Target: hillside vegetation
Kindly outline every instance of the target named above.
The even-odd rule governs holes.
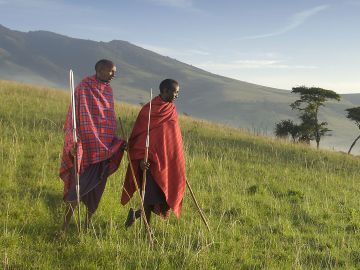
[[[0,24],[0,80],[12,80],[45,85],[49,87],[67,87],[68,69],[73,68],[76,82],[94,72],[94,65],[99,59],[106,58],[111,59],[117,66],[117,78],[111,82],[114,89],[114,96],[117,100],[134,104],[142,103],[148,99],[150,88],[158,90],[158,85],[164,78],[172,78],[180,81],[181,98],[176,101],[179,111],[195,117],[228,125],[254,130],[263,134],[273,134],[276,122],[289,118],[297,121],[296,113],[290,109],[289,105],[296,100],[297,96],[287,91],[264,86],[220,76],[179,61],[142,48],[126,41],[116,40],[108,42],[100,42],[69,37],[46,31],[34,31],[24,32],[8,29]],[[320,109],[319,116],[319,121],[329,123],[332,136],[326,136],[321,140],[320,147],[330,149],[347,151],[359,132],[358,128],[346,118],[345,109],[358,106],[360,94],[343,95],[340,102],[327,102],[325,107]],[[355,147],[352,152],[360,155],[360,147]],[[330,89],[336,91],[341,91],[341,89]]]
[[[129,206],[121,207],[119,201],[127,160],[123,159],[121,167],[109,180],[98,210],[94,216],[92,230],[78,237],[74,221],[66,238],[59,237],[58,232],[62,223],[64,207],[62,200],[62,183],[58,176],[58,170],[63,140],[62,126],[69,103],[69,96],[67,92],[4,81],[0,81],[0,254],[0,268],[7,269],[340,269],[360,269],[360,263],[359,158],[339,153],[320,151],[264,137],[255,137],[242,131],[192,119],[187,117],[181,117],[181,126],[184,139],[188,179],[209,221],[212,232],[206,230],[187,191],[185,195],[181,219],[177,220],[173,215],[166,222],[157,217],[153,221],[157,244],[151,250],[140,224],[125,231],[124,224]],[[115,109],[125,123],[125,128],[129,132],[140,107],[118,103]],[[136,208],[138,201],[132,200],[131,205]]]

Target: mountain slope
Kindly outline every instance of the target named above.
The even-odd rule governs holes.
[[[149,247],[142,227],[138,223],[128,230],[123,227],[129,206],[138,207],[137,197],[126,207],[120,206],[119,199],[127,163],[124,159],[119,170],[109,178],[102,200],[94,216],[91,230],[78,237],[75,222],[71,223],[69,235],[65,238],[57,234],[62,224],[65,207],[62,203],[63,186],[58,176],[63,137],[62,127],[70,100],[65,92],[21,84],[0,81],[0,134],[0,222],[1,226],[0,249],[2,269],[270,269],[358,269],[360,265],[360,243],[358,237],[360,225],[359,195],[359,158],[329,151],[320,151],[259,136],[253,136],[245,132],[184,117],[180,119],[186,158],[187,177],[208,220],[212,230],[210,234],[202,222],[187,190],[185,194],[181,218],[177,220],[172,214],[167,222],[155,216],[152,223],[157,243],[153,249]],[[125,130],[129,132],[140,107],[116,103],[116,112],[125,122]]]
[[[0,79],[13,80],[67,88],[68,69],[72,68],[75,72],[77,82],[86,75],[92,74],[94,63],[101,58],[110,58],[118,65],[118,77],[112,84],[115,90],[115,98],[136,104],[147,101],[150,88],[157,92],[158,85],[161,80],[168,77],[177,79],[181,85],[180,97],[177,103],[180,112],[184,112],[193,116],[252,130],[264,133],[272,133],[275,123],[286,118],[295,118],[295,114],[290,110],[289,105],[296,98],[287,91],[266,87],[219,76],[144,49],[125,41],[98,42],[73,38],[45,31],[33,31],[26,33],[11,30],[0,25]],[[321,114],[321,120],[329,122],[330,129],[334,130],[333,136],[326,138],[320,145],[345,151],[358,132],[355,126],[346,119],[344,109],[355,106],[359,99],[352,95],[339,103],[327,107]]]

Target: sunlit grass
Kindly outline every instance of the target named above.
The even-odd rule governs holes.
[[[69,236],[62,240],[57,235],[62,223],[64,207],[62,200],[62,183],[58,176],[58,170],[63,140],[62,128],[69,102],[68,93],[60,90],[46,89],[10,82],[0,81],[0,238],[0,250],[1,266],[6,269],[322,269],[326,268],[347,269],[360,269],[360,250],[359,159],[339,153],[316,151],[307,147],[274,140],[183,116],[181,122],[187,165],[187,176],[209,221],[212,231],[208,233],[199,216],[189,194],[185,195],[181,219],[177,220],[173,215],[166,221],[154,216],[153,223],[157,244],[151,249],[140,223],[126,231],[123,224],[129,208],[120,206],[120,196],[127,162],[125,158],[119,169],[109,180],[98,210],[93,219],[93,226],[89,232],[78,237],[75,223],[71,224]],[[129,134],[140,106],[117,104],[116,108]],[[137,196],[130,205],[138,208]]]

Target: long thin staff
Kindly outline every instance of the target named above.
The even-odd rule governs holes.
[[[144,202],[140,193],[138,193],[139,195],[141,208],[141,212],[142,218],[144,221],[144,222],[148,235],[151,246],[153,245],[153,239],[150,227],[147,221],[144,208]],[[129,144],[127,147],[126,153],[127,151],[127,156],[130,168],[131,171],[134,184],[137,190],[139,190],[133,166],[132,165],[131,158],[129,152]],[[125,134],[124,128],[120,117],[118,117],[122,134],[122,136],[127,142],[127,137]],[[125,190],[127,194],[129,193]]]
[[[147,134],[146,138],[145,153],[144,160],[145,164],[148,162],[148,158],[149,142],[149,132],[151,115],[152,101],[152,90],[151,88],[150,95],[149,110],[148,119]],[[147,171],[146,166],[145,166],[143,172],[142,191],[142,199],[143,201],[145,200],[145,196],[146,178]]]
[[[72,105],[72,112],[73,132],[73,140],[75,147],[76,148],[77,148],[77,134],[76,129],[77,129],[76,120],[76,110],[75,105],[76,103],[75,98],[74,77],[73,72],[70,68],[69,76],[70,80],[71,101]],[[81,231],[81,224],[80,203],[80,190],[79,175],[77,165],[77,149],[76,150],[75,148],[74,163],[74,169],[76,177],[76,188],[78,215],[78,228],[79,234]]]
[[[200,215],[204,223],[209,231],[210,233],[210,228],[206,219],[196,199],[193,191],[188,181],[186,179],[186,183],[192,197]]]

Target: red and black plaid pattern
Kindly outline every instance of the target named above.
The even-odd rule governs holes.
[[[96,75],[88,77],[84,78],[76,88],[75,91],[77,131],[78,142],[77,149],[77,158],[78,170],[81,174],[87,166],[91,165],[110,158],[111,159],[109,175],[118,168],[123,154],[118,150],[124,141],[116,137],[116,118],[114,109],[113,92],[109,83],[102,82],[96,79]],[[63,153],[60,170],[60,176],[64,181],[64,196],[66,195],[73,174],[73,159],[69,152],[73,144],[72,108],[70,104],[64,127],[64,131],[65,135]]]

